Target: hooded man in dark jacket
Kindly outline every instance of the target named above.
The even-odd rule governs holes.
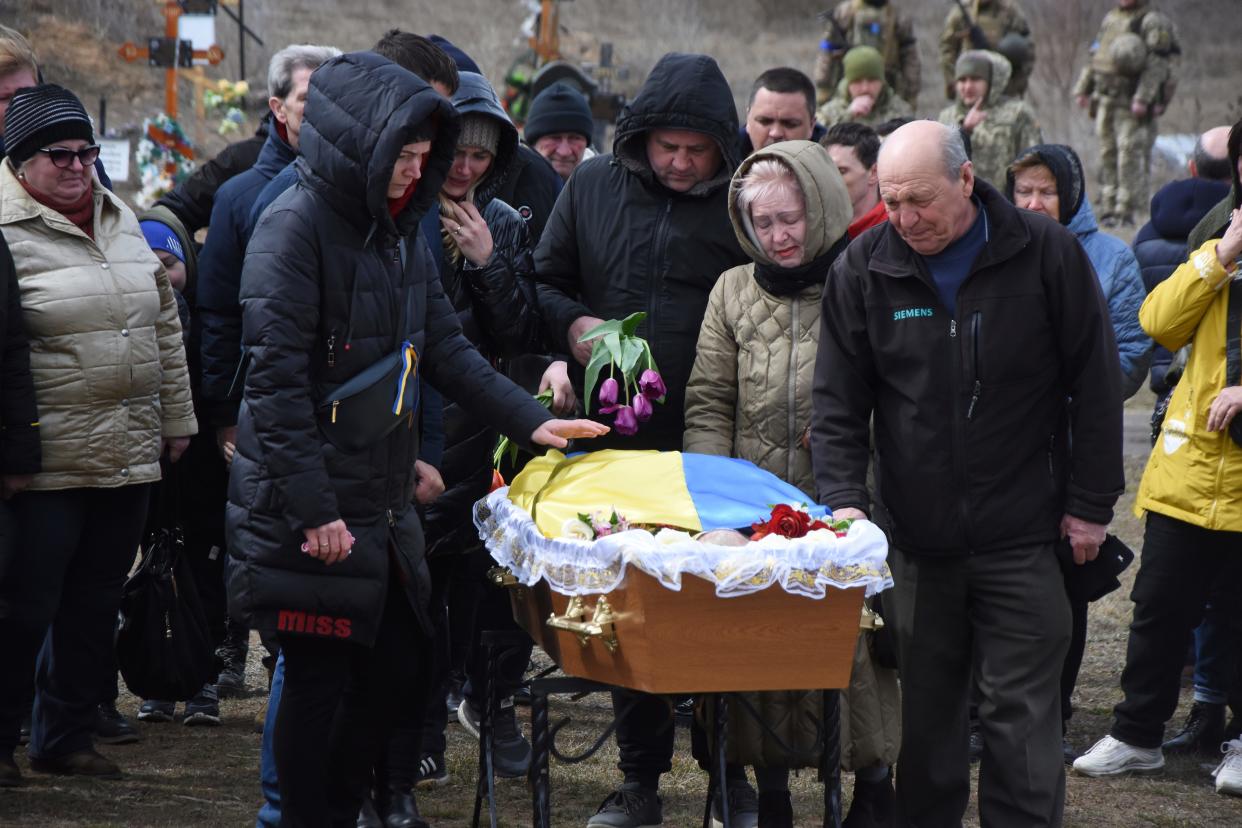
[[[1139,262],[1144,285],[1148,294],[1188,258],[1187,238],[1196,225],[1214,206],[1228,195],[1231,176],[1227,148],[1228,126],[1220,126],[1207,131],[1198,138],[1189,165],[1190,177],[1166,184],[1151,199],[1151,219],[1138,231],[1133,242],[1133,251]],[[1166,396],[1173,386],[1165,377],[1174,355],[1157,344],[1153,353],[1149,387],[1160,397]]]
[[[671,53],[659,60],[641,90],[619,117],[612,154],[592,158],[578,167],[560,195],[534,256],[541,310],[558,346],[568,347],[578,363],[586,365],[592,347],[578,338],[605,319],[618,319],[640,310],[648,314],[637,332],[649,342],[668,389],[667,399],[634,437],[598,442],[591,448],[680,450],[683,441],[685,392],[710,291],[723,271],[747,261],[729,222],[726,187],[737,164],[738,117],[730,89],[715,61],[708,56]],[[659,776],[671,768],[673,729],[669,707],[663,699],[616,689],[613,706],[617,711],[636,701],[634,709],[618,723],[617,738],[625,784],[605,801],[588,825],[609,828],[659,824],[663,817],[657,791]],[[733,787],[748,804],[749,824],[753,825],[757,801],[742,777]]]
[[[897,793],[900,825],[960,824],[969,797],[968,708],[972,676],[978,676],[980,725],[984,743],[979,794],[980,817],[984,825],[1060,826],[1065,787],[1060,735],[1059,677],[1070,634],[1069,604],[1054,545],[1066,536],[1076,565],[1096,557],[1123,485],[1120,368],[1106,307],[1086,253],[1073,235],[1049,217],[1019,210],[974,173],[956,128],[918,120],[895,131],[880,149],[879,186],[890,220],[860,235],[833,267],[824,292],[820,343],[815,375],[812,453],[818,496],[838,517],[865,518],[871,504],[866,484],[873,416],[879,500],[891,515],[893,588],[886,620],[896,635],[904,722]]]
[[[374,53],[353,53],[329,60],[312,75],[301,133],[298,184],[281,195],[261,218],[250,243],[242,276],[243,340],[252,357],[240,414],[229,492],[230,612],[278,638],[287,665],[274,738],[284,824],[315,825],[353,824],[377,753],[380,722],[399,704],[418,704],[423,687],[418,654],[426,649],[428,583],[421,525],[412,503],[419,438],[415,400],[400,390],[392,408],[352,404],[344,384],[400,355],[404,390],[416,388],[415,367],[446,395],[523,444],[565,447],[568,438],[602,433],[596,423],[559,421],[491,367],[461,334],[456,315],[442,292],[429,251],[413,232],[445,178],[459,122],[452,106],[416,76]],[[394,387],[387,369],[357,394]]]

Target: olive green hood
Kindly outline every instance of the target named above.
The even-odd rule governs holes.
[[[738,207],[738,196],[742,181],[749,170],[757,161],[768,158],[778,160],[793,171],[804,197],[807,211],[806,262],[810,262],[829,251],[846,232],[853,216],[851,202],[845,185],[827,150],[817,143],[802,140],[777,143],[755,151],[741,163],[730,183],[729,198],[729,216],[739,243],[748,256],[758,263],[777,266],[762,250],[751,226],[749,215]]]

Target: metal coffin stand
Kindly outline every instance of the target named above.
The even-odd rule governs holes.
[[[703,825],[710,824],[710,797],[719,795],[726,828],[729,824],[724,777],[728,692],[824,688],[822,777],[824,782],[825,826],[840,825],[838,688],[848,686],[862,609],[863,589],[832,590],[822,601],[794,595],[775,585],[741,597],[719,598],[710,582],[686,575],[678,593],[632,566],[622,587],[605,596],[568,597],[552,591],[544,580],[530,588],[517,584],[506,570],[494,570],[494,581],[510,588],[515,619],[570,678],[541,678],[531,681],[533,755],[529,778],[532,794],[532,824],[538,828],[550,828],[550,755],[567,762],[585,761],[610,737],[615,721],[592,747],[577,757],[565,757],[555,749],[555,734],[565,722],[548,727],[548,696],[556,694],[579,694],[608,691],[615,685],[656,694],[715,696],[713,767]],[[496,821],[487,739],[480,747],[480,772],[475,825],[483,795],[491,801],[492,826]]]

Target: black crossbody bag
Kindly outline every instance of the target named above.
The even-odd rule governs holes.
[[[401,322],[396,332],[393,351],[329,392],[315,407],[320,430],[330,443],[343,452],[357,453],[374,445],[383,439],[404,420],[413,416],[419,403],[417,363],[419,356],[414,346],[405,336],[410,320],[411,290],[403,292]],[[400,250],[404,274],[405,248],[402,239]]]

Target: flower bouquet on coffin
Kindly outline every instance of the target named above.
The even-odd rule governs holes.
[[[596,383],[605,365],[609,366],[608,377],[600,384],[597,412],[614,416],[613,427],[618,434],[631,436],[638,432],[639,424],[651,418],[654,403],[664,404],[666,389],[646,341],[634,333],[647,315],[640,311],[621,320],[608,321],[586,332],[578,341],[596,340],[585,373],[585,409],[589,416]],[[498,470],[507,456],[510,465],[516,465],[518,446],[503,435],[498,441],[493,454],[493,490],[505,484]],[[534,396],[546,408],[551,408],[553,393],[550,389]]]
[[[586,412],[589,416],[596,385],[606,365],[609,375],[598,385],[598,414],[614,416],[612,428],[620,435],[631,436],[653,415],[653,403],[665,403],[666,388],[646,340],[634,333],[647,316],[645,312],[637,312],[623,319],[605,322],[584,333],[578,341],[583,343],[594,340],[593,349],[585,370],[584,393]]]

